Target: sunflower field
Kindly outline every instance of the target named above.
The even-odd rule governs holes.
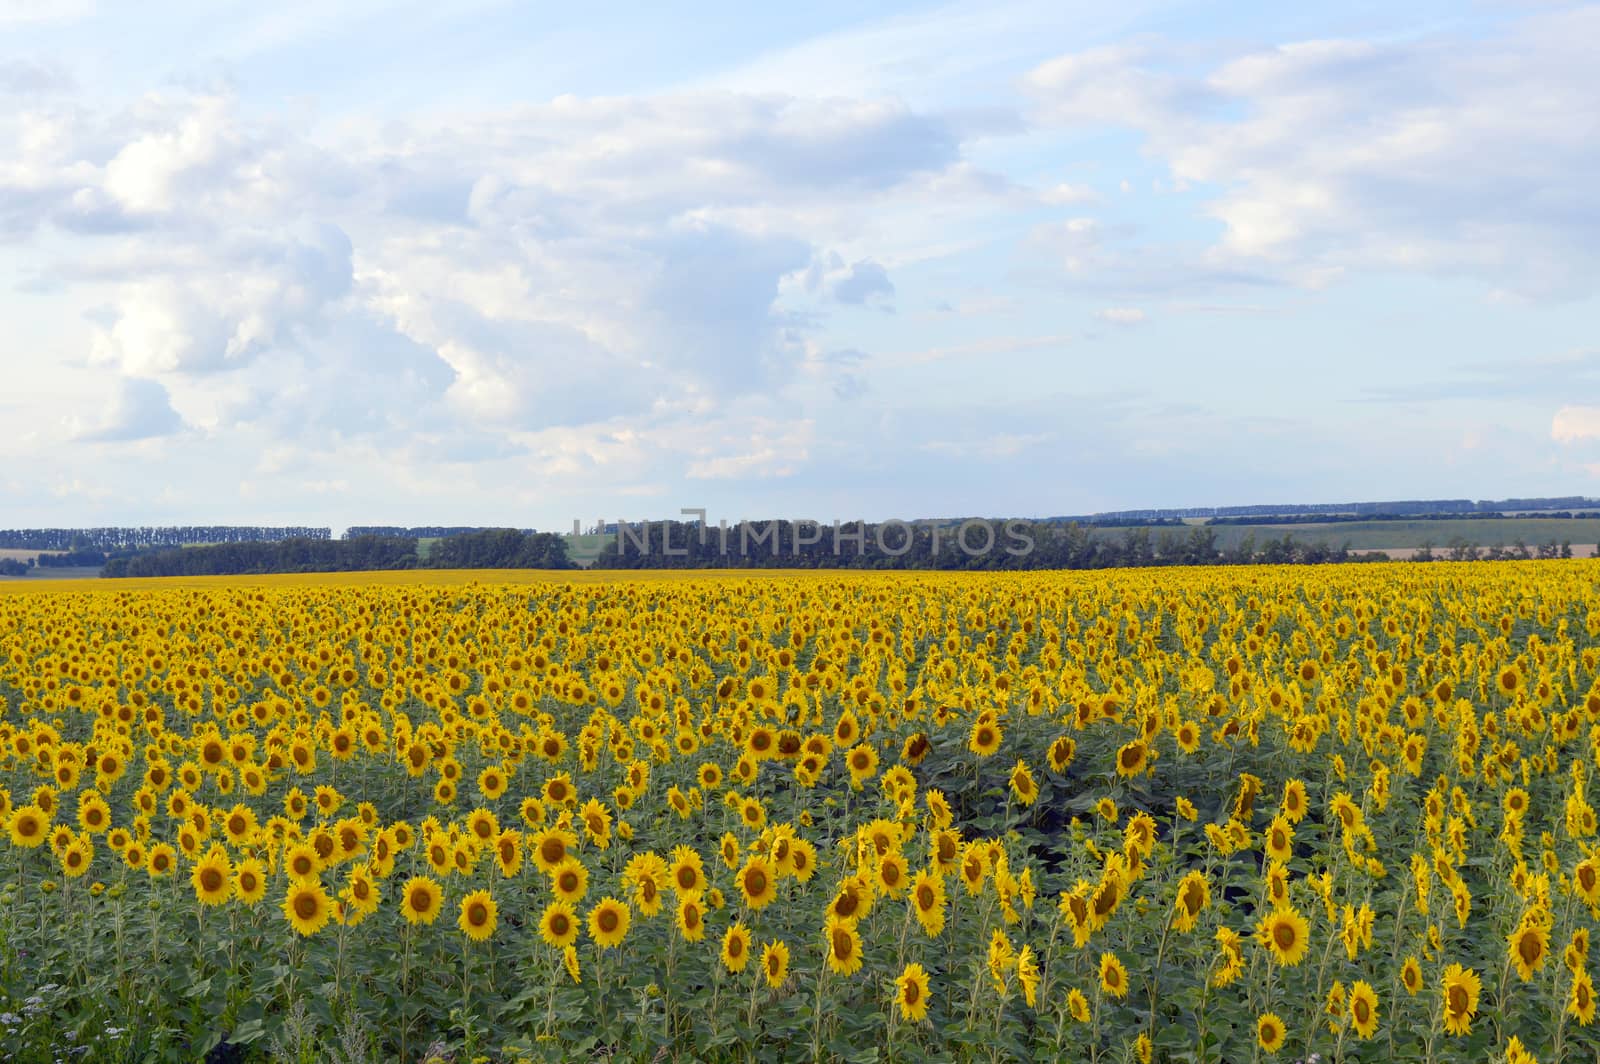
[[[418,574],[28,585],[0,597],[0,1058],[19,1060],[775,1060],[1572,1061],[1600,1056],[1590,945],[1600,915],[1600,823],[1587,786],[1600,767],[1600,562],[1551,562],[993,574]]]

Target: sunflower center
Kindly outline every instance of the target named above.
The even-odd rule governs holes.
[[[603,932],[608,933],[613,932],[617,927],[619,923],[619,919],[616,913],[608,909],[604,910],[600,913],[597,921],[600,928]]]
[[[299,895],[296,899],[294,907],[297,915],[304,920],[310,920],[317,914],[319,906],[317,900],[314,895],[308,893]]]
[[[481,926],[487,922],[488,914],[487,908],[480,901],[470,906],[468,910],[468,922],[474,926]]]
[[[1447,996],[1448,1005],[1452,1015],[1461,1016],[1467,1014],[1469,998],[1467,991],[1462,986],[1453,986],[1448,989]]]
[[[1286,922],[1280,922],[1273,928],[1273,939],[1278,948],[1285,951],[1291,950],[1297,942],[1297,933],[1294,927]]]
[[[212,867],[203,869],[200,878],[200,882],[203,889],[208,892],[213,892],[219,890],[222,884],[223,878],[219,870]]]

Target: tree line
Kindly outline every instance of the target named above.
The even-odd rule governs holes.
[[[799,568],[969,570],[1095,569],[1179,565],[1332,564],[1386,561],[1385,553],[1296,539],[1291,533],[1260,539],[1249,532],[1231,547],[1221,546],[1211,526],[1129,527],[1114,535],[1102,527],[1070,522],[972,519],[961,523],[932,522],[824,525],[807,522],[773,521],[714,527],[675,521],[621,524],[602,548],[593,567],[606,569]],[[1457,540],[1441,553],[1426,545],[1412,560],[1422,561],[1572,558],[1570,542],[1483,548]]]
[[[228,526],[149,526],[137,527],[0,529],[0,549],[59,551],[97,549],[104,552],[182,546],[189,544],[254,543],[272,542],[288,539],[331,539],[331,529],[306,527]]]
[[[613,569],[674,568],[799,568],[1021,570],[1026,569],[1096,569],[1161,565],[1308,564],[1372,560],[1366,555],[1285,536],[1260,544],[1249,534],[1232,550],[1220,547],[1214,530],[1201,526],[1151,528],[1130,526],[1116,536],[1076,522],[1060,525],[1047,521],[972,519],[961,523],[903,522],[828,525],[790,521],[752,522],[716,528],[689,522],[666,521],[619,526],[616,536],[603,546],[593,567]]]
[[[101,575],[108,578],[398,570],[425,568],[572,568],[563,537],[548,533],[530,534],[511,529],[493,529],[439,539],[425,561],[419,554],[417,537],[368,535],[337,540],[296,538],[267,543],[224,543],[210,546],[152,550],[108,558]]]
[[[435,539],[493,530],[485,526],[352,526],[346,530],[341,538],[349,539],[364,536],[395,536],[422,539]],[[526,533],[532,533],[534,529],[521,529]]]

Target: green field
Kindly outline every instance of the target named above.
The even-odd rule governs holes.
[[[1545,542],[1567,540],[1575,545],[1600,543],[1600,519],[1520,518],[1409,520],[1207,526],[1216,534],[1218,546],[1225,550],[1232,549],[1248,535],[1254,534],[1258,546],[1287,534],[1300,543],[1321,543],[1334,548],[1346,543],[1353,551],[1416,548],[1429,544],[1439,550],[1458,540],[1484,547],[1514,545],[1519,539],[1531,548]],[[1187,536],[1189,529],[1175,529],[1170,526],[1152,526],[1148,528],[1153,540],[1166,530]],[[1115,538],[1124,534],[1125,528],[1097,529],[1097,535]]]

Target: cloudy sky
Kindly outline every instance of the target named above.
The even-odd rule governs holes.
[[[155,523],[500,524],[546,527],[708,508],[712,518],[1045,515],[1132,507],[1600,492],[1600,80],[1593,61],[1600,5],[1533,2],[1180,3],[1161,0],[761,5],[609,3],[599,19],[577,4],[478,1],[114,4],[92,0],[0,0],[0,526]]]

